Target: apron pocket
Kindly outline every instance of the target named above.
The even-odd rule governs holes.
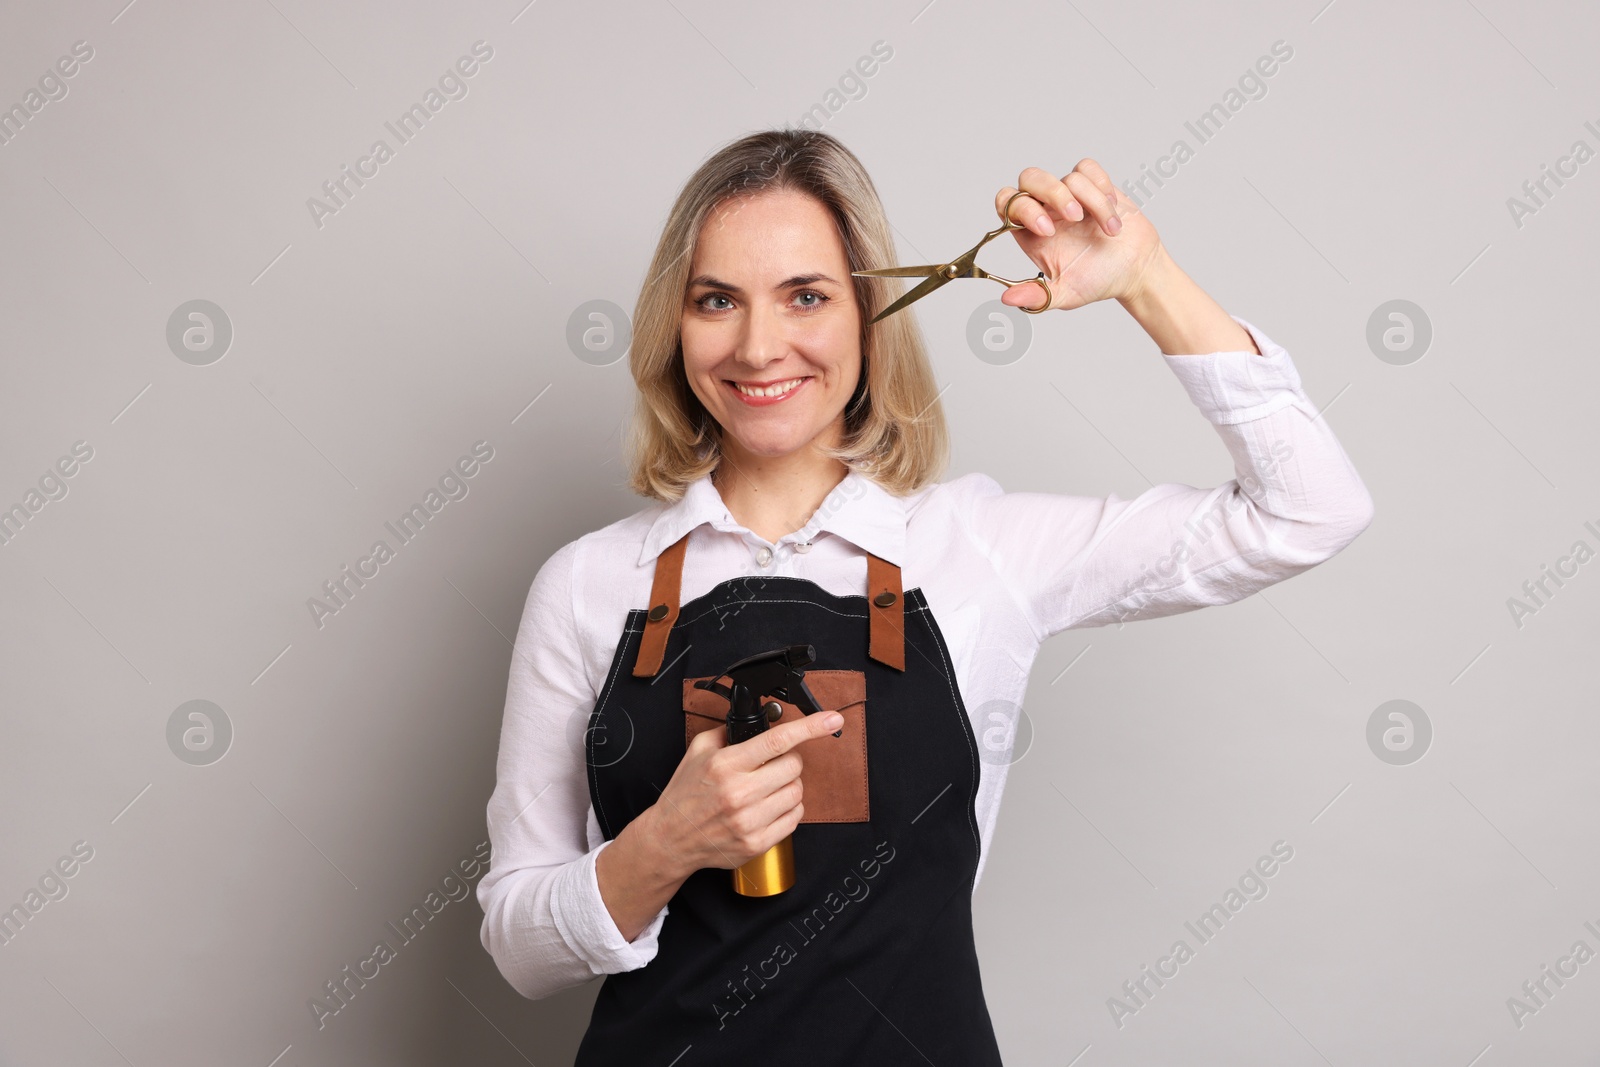
[[[844,718],[840,736],[825,735],[799,744],[794,750],[803,760],[801,778],[805,811],[801,823],[838,822],[866,822],[870,820],[865,723],[865,674],[857,670],[806,670],[806,684],[824,711],[838,711]],[[718,694],[693,687],[700,678],[683,679],[683,706],[685,714],[685,745],[702,729],[726,729],[727,701]],[[779,700],[783,713],[777,726],[804,717],[794,704]],[[725,676],[710,676],[726,682]]]

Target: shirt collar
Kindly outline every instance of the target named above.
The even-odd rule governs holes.
[[[824,531],[843,538],[864,550],[899,566],[904,566],[906,517],[904,501],[888,492],[869,477],[852,469],[800,529],[780,539],[779,543],[808,542]],[[744,534],[752,533],[733,519],[708,473],[688,485],[682,497],[659,513],[645,537],[639,559],[640,566],[656,558],[660,552],[705,522],[718,530]]]

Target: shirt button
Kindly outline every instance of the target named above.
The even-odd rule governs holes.
[[[759,565],[765,567],[772,561],[773,554],[770,548],[763,545],[756,554],[756,559]]]
[[[798,542],[794,544],[794,550],[799,553],[806,553],[810,551],[812,547],[812,543],[808,541],[804,542]]]

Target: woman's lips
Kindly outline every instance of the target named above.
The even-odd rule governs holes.
[[[750,396],[743,392],[731,381],[724,380],[725,384],[732,394],[743,403],[750,406],[768,406],[786,401],[804,389],[812,378],[807,376],[800,379],[797,384],[784,393],[774,396]]]

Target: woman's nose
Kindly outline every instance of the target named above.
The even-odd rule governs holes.
[[[743,331],[739,342],[737,355],[740,361],[758,369],[782,357],[788,345],[782,319],[770,307],[754,306],[745,317]]]

